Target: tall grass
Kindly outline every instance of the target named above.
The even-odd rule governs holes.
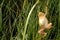
[[[23,38],[23,40],[24,40],[26,32],[29,19],[32,12],[34,8],[39,2],[39,0],[37,0],[37,1],[33,6],[30,11],[27,18],[24,31]]]
[[[42,39],[36,37],[40,37],[41,35],[37,33],[40,28],[38,22],[38,16],[37,16],[39,11],[45,12],[46,1],[48,0],[0,0],[0,40],[60,40],[60,30],[59,32],[60,28],[60,26],[59,28],[60,24],[59,26],[60,22],[59,24],[60,19],[59,15],[60,16],[59,12],[59,8],[58,7],[60,4],[59,5],[59,0],[49,0],[48,6],[49,10],[47,16],[47,17],[50,23],[51,21],[53,25],[53,28],[50,30],[44,30],[48,33],[46,37]]]

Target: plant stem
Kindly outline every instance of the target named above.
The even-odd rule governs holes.
[[[39,0],[37,0],[37,1],[33,6],[30,11],[27,18],[25,25],[23,36],[23,40],[25,39],[25,36],[28,23],[30,16],[32,12],[35,7],[39,2]]]

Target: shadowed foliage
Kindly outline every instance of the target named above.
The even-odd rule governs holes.
[[[34,4],[38,1],[36,0],[0,0],[0,40],[23,40],[23,38],[25,26],[27,19],[29,13]],[[49,0],[48,5],[49,10],[48,11],[47,17],[50,23],[51,21],[53,25],[53,26],[51,30],[44,30],[48,33],[47,36],[44,38],[42,39],[38,38],[42,35],[38,34],[38,30],[40,29],[38,22],[38,12],[40,11],[45,12],[46,2],[48,0],[39,0],[39,2],[35,7],[31,13],[30,17],[29,18],[27,26],[25,35],[24,40],[60,40],[60,13],[59,15],[60,11],[59,13],[60,10],[59,9],[60,5],[59,0]]]

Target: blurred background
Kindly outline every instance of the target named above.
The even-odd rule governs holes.
[[[42,35],[38,34],[38,30],[40,29],[39,24],[38,24],[38,13],[39,11],[45,12],[46,2],[47,2],[47,0],[39,0],[39,3],[35,6],[35,8],[32,10],[31,15],[30,15],[27,26],[25,27],[26,21],[27,21],[27,17],[28,17],[28,15],[31,9],[35,3],[38,1],[38,0],[0,0],[0,40],[60,40],[60,14],[59,14],[59,11],[60,10],[59,7],[60,7],[60,3],[59,3],[59,0],[50,0],[48,1],[48,8],[49,10],[48,10],[47,18],[48,18],[49,22],[52,22],[53,26],[51,30],[45,30],[45,32],[47,32],[48,33],[46,37],[42,39],[39,38]],[[24,34],[24,31],[25,31],[25,34]],[[26,27],[26,30],[25,30]],[[26,36],[24,37],[24,36]],[[23,39],[24,38],[24,39]]]

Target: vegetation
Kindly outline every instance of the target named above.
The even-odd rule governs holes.
[[[45,38],[41,39],[39,37],[43,35],[38,34],[38,30],[40,29],[38,22],[38,16],[37,16],[39,11],[45,12],[45,9],[47,0],[0,0],[0,40],[60,40],[60,13],[59,15],[60,11],[59,13],[60,10],[59,9],[60,5],[59,0],[49,0],[48,3],[48,8],[49,8],[48,12],[47,17],[50,23],[51,21],[53,25],[53,26],[51,30],[44,30],[48,33],[47,36]]]

